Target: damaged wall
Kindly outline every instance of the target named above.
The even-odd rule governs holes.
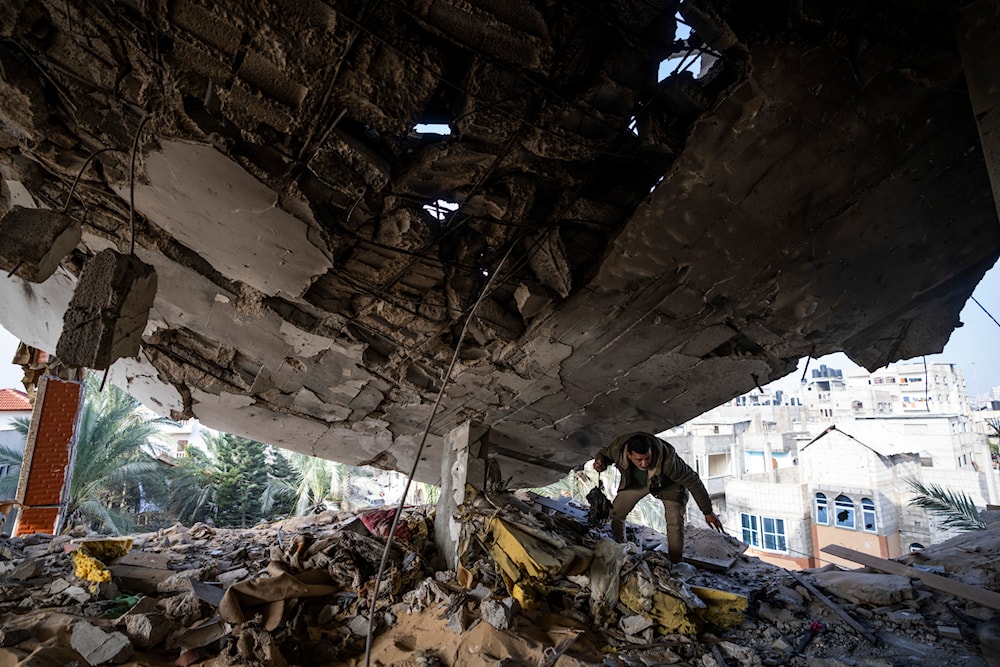
[[[536,3],[294,3],[197,2],[97,3],[76,7],[54,2],[12,2],[0,18],[0,165],[5,203],[68,210],[83,225],[83,238],[53,277],[38,285],[0,277],[0,323],[33,346],[53,351],[80,267],[102,249],[128,250],[156,271],[157,291],[138,357],[116,362],[109,377],[158,411],[307,453],[407,471],[466,319],[492,277],[492,286],[477,308],[416,476],[436,483],[442,435],[469,419],[491,426],[490,450],[517,484],[548,482],[624,429],[661,430],[790,371],[799,357],[843,350],[867,368],[942,349],[971,290],[1000,253],[996,207],[959,51],[970,47],[940,28],[953,22],[944,3],[819,6],[770,3],[751,9],[722,1],[555,5]],[[661,60],[700,56],[706,68],[656,79]],[[416,132],[417,123],[448,124],[450,135]],[[136,184],[129,186],[132,142],[138,143]],[[674,38],[679,20],[693,26],[691,38]],[[960,25],[976,25],[973,5]],[[979,67],[996,53],[976,51]]]

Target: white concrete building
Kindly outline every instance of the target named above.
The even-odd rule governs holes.
[[[821,366],[800,389],[802,407],[767,399],[766,391],[753,401],[736,399],[662,435],[676,444],[683,440],[682,455],[702,474],[729,531],[751,545],[754,554],[786,567],[810,567],[832,559],[819,551],[826,544],[839,544],[888,559],[954,535],[925,510],[908,506],[914,495],[906,480],[911,479],[969,496],[978,507],[1000,503],[1000,479],[992,465],[985,434],[990,428],[984,417],[974,421],[967,404],[963,374],[950,364],[901,364],[870,374],[860,371],[847,374]]]
[[[809,409],[811,416],[820,420],[841,420],[846,417],[922,413],[969,415],[970,407],[963,373],[951,363],[908,363],[889,365],[870,374],[862,368],[851,371],[845,376],[838,370],[823,366],[799,389],[798,396]]]
[[[0,389],[0,444],[13,450],[24,453],[25,437],[15,430],[12,423],[15,418],[30,418],[32,413],[32,405],[26,393],[15,389]],[[0,466],[0,477],[12,473],[12,466]]]

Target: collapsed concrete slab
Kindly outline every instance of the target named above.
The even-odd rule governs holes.
[[[0,270],[7,272],[34,283],[44,282],[55,272],[61,262],[78,244],[82,237],[82,226],[68,215],[51,210],[13,206],[0,219]]]
[[[997,12],[987,3],[892,3],[780,4],[758,12],[725,0],[628,0],[596,12],[582,4],[517,3],[514,9],[440,1],[398,12],[386,4],[362,11],[349,2],[178,1],[162,12],[44,0],[12,0],[1,24],[0,177],[18,185],[20,201],[63,202],[70,182],[83,174],[75,199],[85,213],[82,236],[66,273],[128,237],[159,278],[153,313],[138,350],[129,349],[108,375],[158,412],[348,463],[370,459],[387,468],[408,469],[425,423],[432,429],[416,478],[438,483],[443,436],[470,419],[490,426],[491,451],[519,484],[554,481],[623,429],[657,432],[790,371],[801,357],[843,351],[868,368],[942,349],[976,283],[1000,254],[992,77],[1000,59],[989,32]],[[65,275],[59,271],[43,284],[0,274],[0,322],[32,346],[52,353],[65,312]],[[124,150],[136,143],[134,174],[113,163],[80,172],[95,150]],[[70,332],[63,351],[84,344],[78,362],[109,364],[116,354],[97,354]],[[135,43],[136,32],[157,38]]]
[[[56,348],[56,354],[64,364],[78,368],[105,369],[119,358],[137,356],[157,287],[156,273],[152,267],[129,255],[125,255],[109,249],[97,254],[86,264],[64,318],[63,329]]]

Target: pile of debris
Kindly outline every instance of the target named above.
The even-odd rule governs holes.
[[[615,544],[602,529],[588,526],[583,508],[529,494],[495,494],[464,507],[462,557],[456,570],[446,570],[433,546],[433,507],[406,508],[397,527],[386,571],[375,581],[394,509],[347,513],[329,511],[243,530],[219,529],[203,524],[120,538],[81,535],[12,537],[0,545],[0,665],[176,665],[281,667],[285,665],[364,665],[367,635],[374,626],[371,665],[573,666],[696,665],[703,667],[763,665],[997,665],[1000,622],[990,606],[945,593],[935,577],[991,596],[1000,581],[1000,523],[909,558],[918,577],[833,567],[793,573],[744,555],[742,543],[711,531],[689,527],[684,564],[670,565],[663,535],[632,526],[629,543]],[[374,594],[374,621],[368,620]]]

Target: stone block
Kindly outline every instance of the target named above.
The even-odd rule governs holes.
[[[64,318],[63,329],[57,345],[57,355],[64,364],[75,367],[104,370],[120,357],[136,357],[156,292],[157,281],[154,269],[134,257],[106,249],[94,256],[85,266]]]
[[[81,240],[82,234],[81,225],[67,215],[52,210],[26,208],[15,205],[0,218],[0,270],[13,273],[27,281],[35,283],[43,282],[53,274],[63,258],[73,250]]]

